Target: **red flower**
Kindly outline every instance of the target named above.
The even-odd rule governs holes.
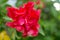
[[[33,2],[29,2],[25,4],[24,5],[24,6],[19,8],[18,10],[18,8],[10,7],[7,8],[8,12],[8,15],[11,19],[12,17],[13,22],[7,22],[6,25],[12,28],[15,28],[17,31],[22,32],[23,37],[24,36],[37,36],[38,34],[39,24],[38,23],[40,15],[40,12],[42,11],[34,9],[34,3]]]

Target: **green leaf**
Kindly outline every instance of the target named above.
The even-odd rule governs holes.
[[[40,27],[39,32],[41,35],[45,36],[45,34],[42,28],[43,27]]]
[[[33,40],[44,40],[44,37],[46,36],[42,36],[40,33],[38,36],[33,38]]]
[[[23,1],[19,0],[17,0],[16,6],[19,7],[23,4]]]
[[[43,39],[46,40],[54,40],[54,37],[50,36],[47,36]]]
[[[6,16],[2,18],[5,19],[7,21],[12,21],[12,19],[8,17],[7,18]]]
[[[58,13],[54,7],[51,7],[50,12],[51,10],[51,15],[53,15],[56,19],[58,15]]]
[[[0,5],[1,5],[7,2],[9,0],[0,0]]]

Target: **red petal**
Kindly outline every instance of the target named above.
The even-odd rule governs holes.
[[[11,22],[8,22],[5,24],[11,28],[14,28],[13,23]]]

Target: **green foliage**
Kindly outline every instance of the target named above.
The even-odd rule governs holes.
[[[41,19],[39,21],[40,25],[39,34],[37,37],[28,37],[24,38],[20,35],[23,35],[19,32],[18,32],[14,29],[12,29],[6,26],[5,24],[7,21],[11,21],[11,19],[7,17],[6,13],[7,15],[7,12],[6,7],[10,5],[6,4],[7,0],[0,0],[0,32],[3,32],[1,31],[6,30],[7,34],[9,35],[12,40],[60,40],[60,11],[56,11],[55,7],[53,5],[54,2],[51,2],[51,0],[47,1],[48,0],[42,0],[43,3],[44,1],[45,7],[46,8],[41,8],[42,12],[41,15]],[[17,0],[16,7],[22,6],[22,4],[28,2],[28,0]],[[59,2],[59,0],[56,0],[56,2]],[[11,36],[13,32],[13,34],[15,35]],[[37,8],[37,5],[34,6]],[[34,1],[35,0],[33,0],[33,1]],[[39,4],[39,6],[40,6],[40,5]]]

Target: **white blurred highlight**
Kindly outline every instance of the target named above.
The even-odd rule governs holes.
[[[55,0],[50,0],[53,1],[57,1]]]
[[[15,5],[17,1],[18,0],[8,0],[7,4],[8,4],[15,7]]]
[[[56,9],[56,10],[60,10],[60,4],[59,3],[55,3],[53,4]]]

